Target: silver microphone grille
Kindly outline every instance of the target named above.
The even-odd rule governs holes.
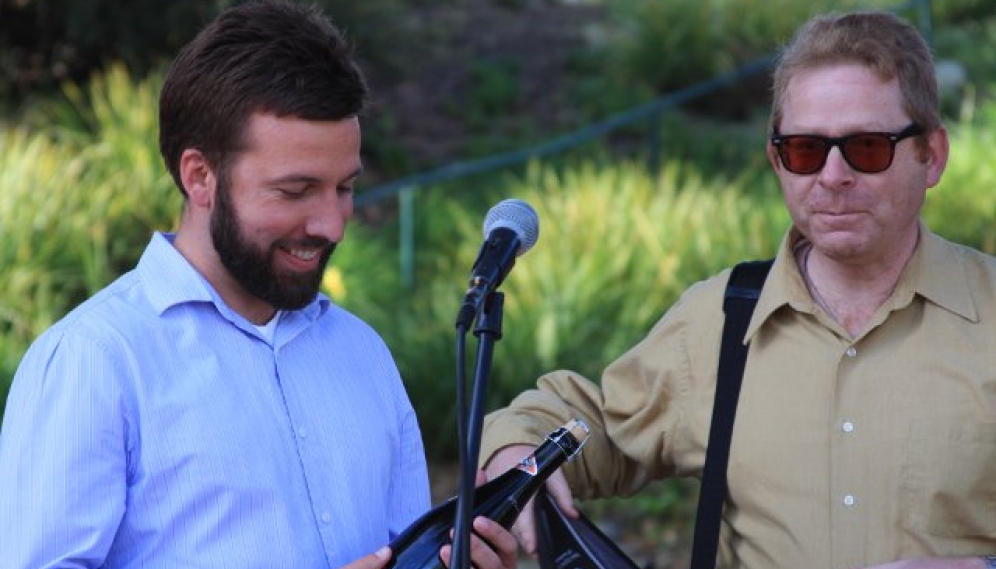
[[[516,255],[520,256],[534,246],[539,236],[539,221],[538,216],[532,207],[524,201],[512,198],[501,201],[490,209],[485,218],[483,226],[483,232],[485,240],[493,230],[502,227],[510,229],[519,237],[520,245]]]

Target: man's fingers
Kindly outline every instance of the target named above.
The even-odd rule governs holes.
[[[546,484],[546,488],[548,492],[554,499],[563,512],[572,518],[576,518],[580,515],[573,502],[573,497],[564,475],[559,469],[548,480]]]
[[[389,547],[385,546],[375,552],[357,560],[340,569],[380,569],[386,566],[392,557],[392,553]]]
[[[479,515],[473,522],[474,532],[490,545],[496,556],[500,567],[511,569],[516,567],[518,558],[518,542],[512,534],[498,523]]]
[[[485,517],[478,516],[473,520],[469,553],[471,565],[476,569],[513,569],[517,566],[518,554],[518,545],[514,536],[499,524]],[[440,549],[440,557],[446,567],[451,567],[452,545],[447,544]],[[453,529],[450,533],[452,539]]]
[[[532,556],[535,556],[537,552],[537,544],[535,526],[535,516],[534,499],[530,499],[524,507],[512,528],[512,533],[516,538],[523,549]]]

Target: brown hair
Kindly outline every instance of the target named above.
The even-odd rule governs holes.
[[[784,99],[788,83],[799,73],[822,66],[844,63],[856,63],[866,66],[885,82],[897,77],[903,100],[903,109],[912,120],[925,127],[928,132],[941,126],[938,92],[931,51],[917,29],[897,16],[888,12],[868,11],[845,14],[830,14],[817,16],[803,26],[781,54],[774,72],[772,108],[770,126],[773,131],[779,128],[782,118]]]
[[[352,59],[352,50],[334,24],[315,7],[282,0],[257,0],[227,9],[181,50],[168,72],[160,96],[159,123],[160,152],[177,186],[186,197],[179,174],[179,161],[184,149],[195,148],[203,153],[211,166],[222,176],[243,147],[244,130],[251,113],[263,112],[312,120],[339,120],[358,115],[365,106],[368,92],[362,73]]]

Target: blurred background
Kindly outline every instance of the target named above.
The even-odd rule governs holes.
[[[741,259],[770,257],[789,222],[764,155],[770,58],[804,19],[821,10],[891,9],[918,26],[934,48],[953,150],[941,185],[929,192],[925,218],[936,232],[990,252],[996,251],[996,145],[996,0],[852,0],[319,0],[352,40],[373,89],[373,105],[363,120],[365,173],[359,189],[357,216],[324,279],[325,292],[379,329],[395,354],[424,429],[437,502],[455,490],[454,319],[481,240],[481,222],[492,204],[511,196],[533,204],[541,219],[541,238],[503,284],[506,300],[503,338],[495,348],[487,408],[504,405],[545,370],[569,367],[597,380],[601,369],[646,333],[684,288]],[[181,201],[160,160],[157,144],[157,96],[162,73],[177,49],[232,0],[0,0],[0,403],[27,344],[46,327],[134,264],[154,230],[172,229]],[[580,504],[644,568],[684,567],[698,482],[668,479],[632,497]]]

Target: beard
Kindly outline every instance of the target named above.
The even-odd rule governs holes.
[[[317,295],[326,266],[336,246],[334,242],[319,238],[296,240],[281,239],[273,242],[266,250],[246,238],[242,225],[232,205],[227,181],[222,177],[218,182],[216,207],[211,215],[210,230],[213,243],[221,262],[238,283],[250,294],[279,310],[294,310],[302,308],[314,300]],[[274,261],[276,251],[281,248],[288,249],[295,247],[310,248],[324,248],[317,269],[307,272],[277,271]]]

